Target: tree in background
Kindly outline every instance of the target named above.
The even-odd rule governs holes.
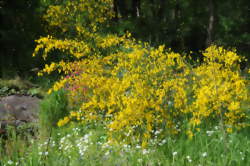
[[[194,51],[196,52],[207,47],[212,43],[229,47],[236,47],[240,53],[246,56],[250,51],[250,24],[249,16],[250,6],[250,1],[246,0],[234,0],[224,1],[220,0],[218,1],[210,0],[200,1],[192,0],[188,1],[182,0],[126,0],[128,1],[120,0],[114,0],[114,3],[116,15],[116,31],[121,32],[126,30],[130,30],[136,38],[149,42],[154,45],[165,44],[177,51]]]
[[[187,51],[185,52],[194,51],[193,56],[198,56],[197,52],[207,47],[212,43],[228,47],[236,47],[240,55],[245,55],[249,61],[250,43],[250,0],[230,0],[226,1],[220,0],[207,0],[203,1],[191,0],[188,1],[184,0],[110,0],[114,13],[114,17],[109,23],[109,28],[102,28],[102,33],[116,33],[122,36],[128,29],[136,39],[147,41],[153,46],[164,44],[176,51],[180,52]],[[72,20],[64,20],[63,27],[70,28],[66,31],[55,26],[48,25],[47,18],[40,19],[50,5],[60,5],[67,2],[66,0],[17,0],[0,0],[0,43],[1,47],[0,54],[0,62],[1,68],[0,73],[0,77],[9,75],[9,71],[23,73],[43,62],[39,59],[35,59],[31,57],[32,52],[34,49],[34,40],[39,38],[43,33],[44,27],[47,34],[61,38],[75,38],[78,34],[74,26],[76,22],[86,27],[93,27],[93,25],[89,26],[89,20],[85,20],[87,13],[78,13],[74,16],[71,16]],[[66,21],[71,24],[64,25]],[[51,61],[55,60],[56,56],[54,56]],[[98,9],[93,12],[97,13]],[[50,19],[57,19],[52,17]]]
[[[42,32],[39,11],[38,13],[39,5],[39,0],[0,0],[0,43],[1,47],[0,54],[0,77],[4,77],[8,76],[12,74],[21,74],[25,72],[30,70],[31,68],[36,67],[38,63],[38,59],[35,59],[31,57],[34,47],[34,41]]]

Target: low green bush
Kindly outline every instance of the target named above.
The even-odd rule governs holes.
[[[45,97],[44,100],[42,100],[40,104],[39,119],[41,131],[41,133],[46,133],[48,134],[51,130],[53,128],[57,126],[57,124],[58,120],[64,117],[69,113],[68,106],[68,101],[66,96],[66,92],[63,90],[59,90],[61,91],[54,92]]]

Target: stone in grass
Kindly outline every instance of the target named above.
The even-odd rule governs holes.
[[[39,101],[41,100],[36,97],[26,96],[11,95],[6,97],[1,98],[0,103],[0,135],[5,132],[5,128],[9,125],[17,127],[25,123],[35,123],[38,121],[38,117]]]

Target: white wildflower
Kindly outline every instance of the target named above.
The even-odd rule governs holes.
[[[206,157],[207,156],[207,152],[203,152],[205,153],[202,153],[202,157]]]
[[[206,132],[208,136],[213,136],[211,135],[215,132],[213,131],[206,131]]]
[[[187,158],[188,162],[192,162],[191,157],[189,156],[185,157]]]
[[[163,141],[162,139],[162,144],[164,144],[168,141],[165,139]]]
[[[9,165],[12,165],[14,162],[10,160],[6,163]]]
[[[110,152],[108,150],[105,154],[105,156],[108,156]]]
[[[178,152],[177,153],[176,151],[171,154],[174,156],[176,156]]]
[[[137,161],[140,163],[143,161],[140,157]]]
[[[157,135],[161,133],[161,131],[157,130],[156,132],[155,130],[155,135]]]
[[[149,151],[145,149],[144,148],[142,152],[143,154],[144,155],[145,155],[149,153]]]

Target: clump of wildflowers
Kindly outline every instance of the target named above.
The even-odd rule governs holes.
[[[43,49],[43,57],[46,58],[51,51],[56,49],[73,57],[71,61],[63,59],[59,62],[48,65],[38,74],[49,73],[56,70],[64,76],[55,84],[50,91],[56,91],[62,88],[68,90],[68,97],[71,105],[72,113],[58,122],[58,126],[62,126],[72,121],[87,123],[100,122],[107,128],[110,141],[114,143],[122,141],[129,144],[133,142],[140,143],[143,149],[153,137],[162,140],[168,135],[173,135],[184,131],[192,139],[194,127],[198,130],[204,124],[215,126],[222,124],[227,127],[227,131],[231,132],[233,128],[238,129],[246,126],[246,108],[242,106],[248,99],[247,82],[240,74],[238,64],[242,59],[233,51],[227,51],[221,47],[213,46],[207,48],[203,54],[205,62],[195,68],[186,62],[185,57],[166,49],[164,45],[154,49],[145,43],[135,41],[129,33],[119,36],[114,34],[102,35],[96,25],[102,24],[112,17],[111,13],[107,14],[108,18],[104,17],[111,1],[106,0],[95,6],[88,0],[86,4],[81,1],[68,2],[65,6],[51,6],[45,18],[50,21],[50,25],[60,27],[65,33],[73,22],[73,30],[78,33],[74,39],[56,39],[49,36],[38,40],[34,55]],[[73,16],[83,11],[89,13],[86,19],[90,21],[90,25],[81,24]],[[93,12],[93,8],[103,8],[101,13]],[[71,16],[66,16],[67,11],[74,7]],[[65,16],[64,20],[60,20],[61,16]],[[53,19],[52,14],[57,14]]]

